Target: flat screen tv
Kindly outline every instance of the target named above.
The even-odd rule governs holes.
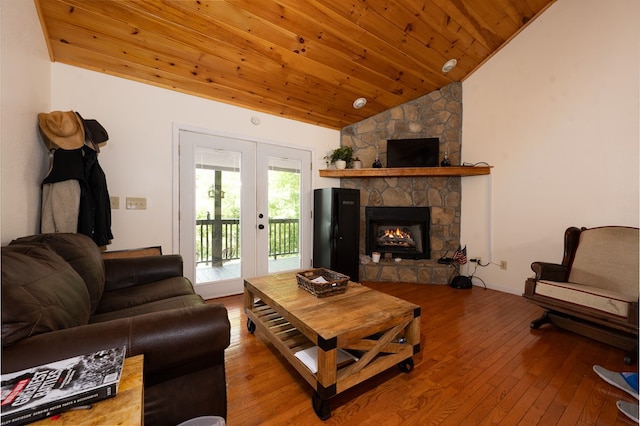
[[[391,168],[406,167],[434,167],[438,166],[439,160],[439,138],[420,138],[416,139],[396,139],[387,141],[387,167]]]

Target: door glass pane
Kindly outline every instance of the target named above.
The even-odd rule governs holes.
[[[241,184],[240,167],[242,154],[238,152],[201,147],[195,148],[196,167],[196,234],[196,284],[239,278],[241,274],[240,218],[241,200]]]
[[[268,244],[269,250],[268,273],[297,269],[300,269],[300,242],[301,234],[300,230],[301,180],[301,160],[270,157],[268,163],[268,213],[269,223]]]

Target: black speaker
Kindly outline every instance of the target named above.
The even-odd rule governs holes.
[[[458,289],[471,289],[472,287],[472,282],[470,277],[464,276],[459,275],[454,278],[450,284],[451,287]]]

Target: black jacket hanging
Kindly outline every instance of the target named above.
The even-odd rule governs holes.
[[[95,241],[98,246],[108,245],[113,238],[111,231],[111,220],[110,199],[107,187],[106,177],[102,169],[99,164],[96,151],[85,145],[83,148],[84,152],[84,178],[87,185],[87,196],[90,200],[90,207],[83,210],[81,202],[78,227],[80,232],[90,236]]]
[[[93,239],[99,247],[109,244],[113,237],[111,230],[111,217],[110,202],[105,175],[99,164],[96,151],[85,145],[81,148],[72,150],[57,149],[54,153],[53,167],[42,183],[44,184],[60,182],[65,180],[76,179],[80,184],[81,195],[80,200],[77,232],[87,235]]]

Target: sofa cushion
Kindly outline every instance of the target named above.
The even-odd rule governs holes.
[[[94,313],[102,297],[105,284],[105,277],[103,259],[99,249],[91,238],[83,234],[63,233],[52,233],[50,234],[39,234],[17,239],[11,242],[11,245],[22,244],[45,244],[59,255],[72,266],[72,267],[83,279],[90,297],[91,303],[91,313]]]
[[[577,305],[587,307],[615,315],[626,318],[629,312],[629,304],[638,300],[637,296],[631,296],[610,290],[589,286],[564,282],[547,281],[541,280],[537,282],[535,290],[536,294],[576,304]]]
[[[634,297],[638,301],[639,266],[638,262],[639,256],[639,232],[637,228],[609,226],[588,229],[581,232],[579,242],[568,280],[569,282],[607,290]]]
[[[7,346],[32,335],[74,327],[87,324],[90,314],[90,301],[87,289],[80,275],[61,257],[52,251],[35,245],[16,245],[1,248],[2,347]]]
[[[106,312],[102,314],[97,314],[91,317],[90,322],[95,323],[130,317],[135,317],[140,315],[158,312],[163,312],[168,310],[203,305],[204,303],[203,299],[198,294],[190,294],[157,300],[149,303],[133,306],[116,311]]]
[[[99,305],[95,313],[97,315],[105,313],[134,307],[140,305],[148,304],[160,300],[186,295],[190,295],[194,294],[193,286],[187,278],[183,277],[173,277],[146,284],[105,292]]]

